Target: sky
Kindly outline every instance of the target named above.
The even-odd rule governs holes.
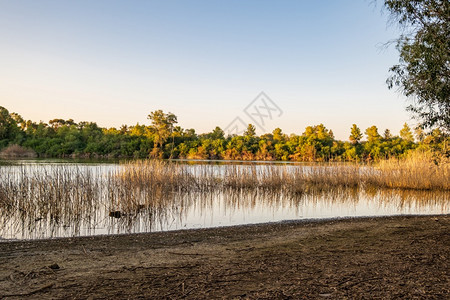
[[[398,28],[388,24],[388,13],[383,13],[380,2],[376,5],[370,0],[277,1],[257,0],[192,0],[130,1],[106,0],[48,1],[0,0],[0,105],[33,121],[48,121],[55,118],[72,119],[76,121],[94,121],[104,127],[118,127],[122,125],[149,124],[147,114],[158,109],[176,114],[180,127],[195,129],[197,133],[210,132],[216,125],[226,130],[235,119],[243,124],[254,123],[259,134],[281,127],[285,133],[301,134],[306,126],[322,123],[333,131],[337,139],[347,140],[353,123],[363,129],[376,124],[381,134],[386,128],[397,134],[404,123],[414,124],[405,108],[408,100],[394,90],[389,90],[385,82],[391,66],[398,62],[398,53],[394,46],[382,46],[400,35]],[[265,107],[258,96],[262,91],[268,98]],[[250,114],[254,107],[259,108],[260,116]]]

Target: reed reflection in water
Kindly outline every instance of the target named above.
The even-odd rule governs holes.
[[[161,163],[161,165],[132,168],[125,166],[106,167],[69,165],[2,167],[0,175],[0,236],[4,238],[29,239],[104,234],[148,232],[191,228],[223,226],[308,218],[322,218],[352,216],[367,216],[405,214],[446,214],[450,212],[448,191],[438,191],[382,189],[360,185],[318,184],[305,181],[294,183],[292,173],[296,168],[279,166],[249,167],[232,165],[212,166],[183,166]],[[300,172],[306,173],[311,172],[311,166]],[[332,171],[329,178],[337,178]]]

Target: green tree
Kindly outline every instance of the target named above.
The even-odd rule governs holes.
[[[256,135],[256,127],[254,125],[250,124],[249,123],[247,129],[244,133],[245,136],[250,137],[255,137]]]
[[[407,123],[404,123],[404,125],[402,129],[400,131],[400,137],[404,140],[409,142],[413,142],[414,140],[413,133],[412,133],[410,128]]]
[[[400,36],[397,41],[397,48],[400,55],[399,64],[395,65],[390,69],[391,75],[387,81],[389,88],[396,87],[405,95],[413,100],[412,104],[407,108],[420,119],[424,127],[431,127],[435,126],[442,127],[445,131],[450,131],[450,21],[450,2],[446,0],[385,0],[384,5],[394,19],[405,29],[405,33]]]
[[[392,139],[392,135],[389,129],[386,129],[384,132],[384,138],[385,140],[389,140]]]
[[[26,123],[24,119],[18,114],[13,112],[13,113],[10,114],[11,118],[15,121],[17,125],[20,125],[20,128],[23,130],[27,129],[26,128]]]
[[[278,141],[284,141],[286,139],[285,136],[280,128],[275,128],[272,133],[273,137],[273,140]]]
[[[16,122],[13,117],[9,114],[9,111],[5,108],[0,106],[0,148],[5,146],[10,142],[14,141],[18,135],[20,131],[19,127],[18,127]]]
[[[196,140],[198,137],[195,131],[195,129],[191,128],[189,129],[185,129],[183,133],[183,135],[184,139],[189,140]]]
[[[365,132],[366,136],[367,134],[367,139],[369,143],[375,143],[379,141],[380,140],[380,136],[378,132],[378,128],[376,126],[372,126],[368,128],[367,128]]]
[[[415,129],[415,134],[417,141],[421,143],[424,140],[425,136],[424,130],[419,126],[418,125]]]
[[[52,119],[54,120],[50,120],[49,123],[54,129],[57,129],[65,125],[66,123],[67,122],[63,119]]]
[[[225,134],[223,130],[219,127],[218,126],[209,134],[209,138],[213,139],[214,140],[220,139],[224,139]]]
[[[152,124],[151,127],[151,131],[154,136],[155,148],[162,149],[162,146],[171,135],[174,129],[174,126],[177,122],[177,118],[174,114],[170,113],[165,113],[161,110],[157,110],[152,112],[148,115],[148,119],[150,119]]]
[[[334,137],[334,132],[330,129],[328,132],[328,136],[332,139],[334,140],[335,136]]]
[[[355,144],[359,143],[362,137],[362,134],[360,130],[356,124],[353,124],[351,130],[351,135],[349,137],[350,141],[354,144]]]

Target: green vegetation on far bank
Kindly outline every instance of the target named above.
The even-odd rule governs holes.
[[[286,134],[279,128],[260,136],[256,135],[254,126],[250,124],[245,132],[241,135],[226,136],[224,131],[219,126],[209,133],[197,134],[194,129],[184,129],[176,125],[178,120],[175,115],[158,110],[150,114],[151,125],[123,126],[119,129],[113,128],[102,128],[93,122],[81,122],[77,123],[73,120],[54,119],[48,123],[25,120],[17,113],[9,113],[7,109],[0,107],[0,151],[12,153],[11,145],[19,145],[25,149],[34,150],[39,157],[119,158],[173,158],[247,160],[322,161],[376,161],[381,159],[403,157],[409,150],[418,149],[443,152],[447,157],[450,153],[448,147],[450,138],[438,129],[426,133],[419,128],[412,130],[406,123],[397,137],[388,130],[381,134],[375,125],[363,131],[355,124],[349,131],[349,141],[340,141],[335,139],[332,130],[327,129],[324,125],[308,126],[302,134]]]

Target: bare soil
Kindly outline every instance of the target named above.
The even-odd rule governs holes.
[[[395,298],[416,299],[447,299],[450,294],[449,266],[450,238],[450,215],[438,216],[419,216],[370,218],[293,222],[158,233],[73,238],[48,240],[0,242],[0,299],[177,299],[213,299],[217,298],[248,299],[385,299]]]

